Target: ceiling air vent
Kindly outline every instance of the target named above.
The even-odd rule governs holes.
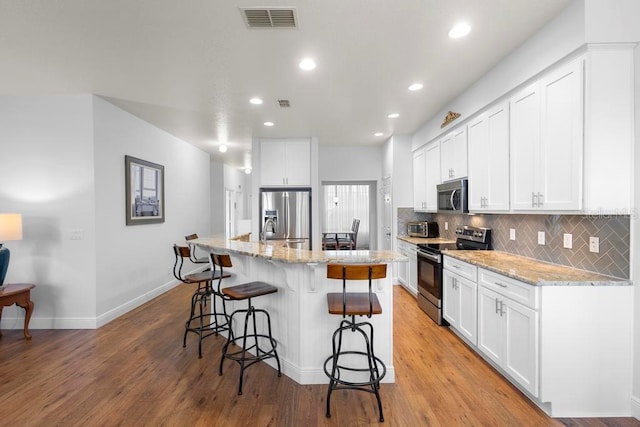
[[[246,24],[250,28],[297,28],[297,22],[296,13],[295,9],[289,8],[272,8],[268,9],[262,8],[241,8]]]
[[[280,107],[285,108],[290,107],[290,101],[285,99],[278,99],[278,103]]]

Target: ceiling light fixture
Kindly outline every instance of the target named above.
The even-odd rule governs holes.
[[[375,135],[374,136],[378,137],[383,136],[383,133],[381,132],[377,132],[373,134]]]
[[[244,172],[248,175],[251,174],[252,171],[251,168],[245,168]]]
[[[423,84],[421,83],[412,83],[408,88],[408,90],[413,91],[417,91],[423,88]]]
[[[399,117],[399,113],[391,113],[386,117],[391,118],[397,118]]]
[[[464,23],[458,23],[452,27],[448,34],[449,38],[455,39],[463,37],[469,34],[471,30],[471,28],[468,24]]]
[[[259,98],[255,97],[249,100],[250,103],[255,105],[259,105],[263,103],[263,100]]]
[[[222,154],[223,153],[227,152],[228,148],[226,145],[222,144],[219,146],[219,150]]]
[[[270,127],[274,126],[274,123],[269,121],[267,121],[263,123],[264,125],[265,126]]]
[[[314,60],[310,58],[305,58],[299,63],[299,67],[303,70],[307,71],[312,70],[316,68],[316,64]]]

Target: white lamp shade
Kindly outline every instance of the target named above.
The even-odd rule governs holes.
[[[0,242],[18,240],[22,240],[22,218],[21,214],[11,213],[0,214]]]

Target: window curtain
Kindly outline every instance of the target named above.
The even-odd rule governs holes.
[[[350,230],[354,218],[360,220],[357,242],[357,249],[368,249],[370,241],[369,206],[369,185],[324,185],[324,197],[325,209],[323,221],[323,232],[344,231]]]

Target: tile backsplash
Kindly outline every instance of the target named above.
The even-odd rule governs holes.
[[[596,272],[607,275],[628,279],[630,275],[630,216],[553,215],[498,214],[468,215],[449,215],[416,213],[410,208],[398,208],[398,235],[406,235],[406,223],[415,220],[429,220],[439,222],[440,237],[455,239],[455,226],[466,225],[491,228],[492,232],[494,249],[553,263]],[[599,253],[589,252],[589,240],[591,236],[598,237],[600,242]],[[563,248],[563,238],[565,233],[572,234],[572,249]],[[537,245],[539,231],[545,232],[545,245]],[[516,240],[510,240],[510,229],[516,229]],[[445,231],[444,222],[449,222],[449,229]]]

